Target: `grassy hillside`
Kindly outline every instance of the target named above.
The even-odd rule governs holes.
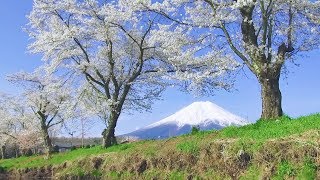
[[[229,127],[219,131],[198,132],[192,135],[185,135],[165,140],[151,140],[119,145],[106,149],[99,147],[87,149],[80,149],[64,153],[54,154],[51,159],[46,160],[43,156],[22,157],[14,159],[0,160],[0,171],[12,177],[35,177],[53,176],[63,179],[76,177],[86,179],[192,179],[232,179],[259,179],[263,178],[282,179],[292,178],[301,179],[320,179],[320,114],[316,114],[291,120],[285,117],[276,121],[262,121],[242,127]]]

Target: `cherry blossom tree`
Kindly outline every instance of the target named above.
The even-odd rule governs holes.
[[[1,107],[0,114],[1,119],[0,122],[0,144],[1,152],[0,157],[3,159],[7,158],[6,157],[6,147],[10,140],[15,139],[15,137],[13,134],[13,130],[11,125],[12,123],[8,117],[8,113],[2,108]]]
[[[43,70],[39,69],[32,73],[21,72],[13,75],[8,76],[8,80],[21,86],[24,88],[23,97],[24,95],[24,102],[25,111],[28,112],[26,119],[30,119],[37,124],[33,127],[38,129],[41,134],[45,149],[47,155],[49,155],[54,151],[49,131],[52,130],[60,125],[66,120],[72,117],[73,105],[72,90],[66,85],[66,81],[61,78],[58,78],[50,74],[45,73]]]
[[[35,122],[31,119],[26,110],[25,106],[25,102],[22,97],[14,96],[6,94],[1,94],[0,99],[0,115],[1,119],[0,124],[0,144],[2,148],[2,157],[4,157],[5,151],[7,146],[16,147],[16,156],[20,155],[19,150],[23,150],[34,149],[40,145],[42,141],[39,138],[39,132]]]
[[[320,1],[302,0],[166,0],[159,2],[154,2],[151,6],[149,2],[144,2],[144,6],[151,11],[153,11],[172,21],[171,26],[183,28],[191,35],[197,34],[197,36],[205,38],[212,46],[222,48],[226,56],[231,56],[237,59],[245,65],[257,78],[261,86],[262,108],[262,113],[261,118],[266,119],[274,119],[283,115],[282,104],[282,97],[279,85],[279,81],[282,69],[285,65],[287,61],[295,60],[299,54],[319,48],[320,38],[319,39],[320,25]]]
[[[72,136],[71,143],[73,139],[73,137],[81,138],[81,147],[84,147],[85,143],[85,137],[89,135],[90,130],[94,129],[95,123],[95,118],[102,112],[97,112],[95,107],[94,109],[93,106],[96,107],[101,107],[99,106],[90,104],[90,105],[85,103],[91,103],[87,101],[84,101],[84,97],[79,97],[77,101],[74,109],[72,118],[68,121],[64,123],[64,127],[61,132],[63,134],[68,134]],[[91,97],[87,97],[85,98],[89,98]]]
[[[228,84],[224,82],[224,76],[238,65],[232,58],[226,57],[219,51],[202,55],[200,44],[205,42],[186,36],[184,29],[168,27],[161,16],[156,13],[147,10],[144,5],[148,1],[133,1],[129,0],[107,1],[87,0],[83,1],[71,0],[34,0],[33,10],[28,17],[30,21],[26,29],[34,40],[29,46],[31,53],[43,53],[43,59],[48,63],[47,70],[54,71],[61,69],[72,72],[76,75],[74,78],[81,82],[79,88],[89,94],[94,106],[91,109],[106,122],[106,127],[103,132],[104,148],[116,144],[115,133],[115,128],[122,111],[150,109],[152,102],[158,98],[167,85],[182,81],[190,89],[196,87],[203,87],[197,89],[212,89],[216,87],[228,88]],[[207,88],[209,83],[211,88]]]

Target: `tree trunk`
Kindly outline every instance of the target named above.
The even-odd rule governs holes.
[[[20,153],[19,151],[19,147],[16,143],[14,146],[15,153],[15,157],[18,158]]]
[[[282,97],[279,85],[279,78],[262,78],[264,79],[260,80],[261,88],[262,108],[262,113],[261,118],[267,120],[271,120],[279,117],[283,115],[282,106]]]
[[[45,149],[45,153],[49,156],[54,152],[54,150],[51,139],[48,132],[48,128],[46,127],[42,127],[43,135],[44,145]]]
[[[270,120],[275,119],[283,115],[281,102],[282,100],[281,94],[279,86],[279,79],[283,63],[281,60],[285,58],[285,54],[288,50],[285,44],[280,46],[278,52],[277,63],[274,64],[266,57],[265,52],[260,49],[258,41],[259,37],[254,25],[252,22],[255,5],[250,5],[248,6],[244,6],[240,8],[241,15],[242,17],[241,30],[246,53],[250,56],[251,62],[243,55],[237,51],[234,50],[243,61],[248,65],[250,70],[257,76],[261,86],[262,110],[261,118]],[[266,44],[267,38],[269,38],[267,34],[262,41]],[[266,24],[264,28],[268,28]]]
[[[115,135],[115,128],[119,117],[118,113],[113,111],[110,116],[108,122],[108,127],[104,130],[102,134],[103,136],[103,142],[102,146],[105,148],[107,148],[113,145],[117,144],[116,138]]]
[[[4,159],[6,158],[6,146],[4,145],[2,146],[1,147],[1,158]]]

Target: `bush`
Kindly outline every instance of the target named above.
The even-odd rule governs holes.
[[[0,166],[0,173],[4,173],[5,172],[5,168]]]
[[[55,145],[53,148],[53,152],[58,153],[59,151],[59,146]]]
[[[25,153],[24,155],[27,157],[29,157],[33,155],[33,153],[31,149],[28,149]]]
[[[200,130],[199,126],[193,126],[191,130],[191,134],[194,135],[198,133],[199,133]]]

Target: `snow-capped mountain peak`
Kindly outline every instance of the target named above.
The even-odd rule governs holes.
[[[225,110],[219,106],[211,102],[207,101],[203,102],[195,102],[184,108],[172,115],[162,120],[152,124],[144,128],[150,128],[161,125],[166,124],[175,124],[179,127],[183,127],[185,125],[190,125],[194,126],[202,124],[207,124],[212,122],[218,124],[222,126],[239,125],[244,125],[248,123],[243,119]]]
[[[204,102],[195,102],[183,108],[177,112],[170,116],[162,120],[140,129],[128,134],[123,136],[128,136],[135,137],[141,139],[148,139],[165,138],[178,135],[189,133],[193,126],[198,126],[201,130],[218,129],[233,125],[236,126],[240,126],[248,124],[245,120],[233,114],[213,103],[208,101]]]

